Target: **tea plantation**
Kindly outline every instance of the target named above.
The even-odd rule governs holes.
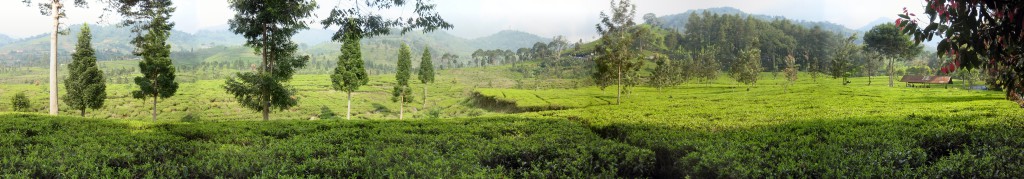
[[[769,73],[762,74],[760,84],[749,88],[726,78],[707,84],[686,84],[664,88],[635,87],[616,106],[614,86],[604,91],[594,86],[564,89],[521,85],[543,80],[531,78],[499,78],[509,74],[489,74],[485,69],[446,70],[429,89],[427,109],[410,110],[413,120],[393,120],[396,107],[387,98],[391,78],[375,75],[370,84],[355,95],[354,120],[337,120],[335,116],[316,119],[323,110],[343,115],[345,105],[339,92],[327,90],[326,75],[301,75],[291,82],[298,90],[299,107],[273,113],[271,121],[256,121],[258,113],[239,108],[214,80],[185,83],[179,95],[160,102],[160,121],[145,120],[148,108],[143,101],[127,98],[128,85],[112,85],[107,105],[84,118],[46,116],[39,113],[0,113],[0,177],[69,178],[117,177],[260,178],[300,177],[411,178],[439,177],[446,178],[736,178],[791,177],[832,178],[915,178],[954,177],[1010,178],[1024,175],[1024,111],[1013,102],[1004,100],[1002,92],[958,90],[961,84],[932,86],[928,88],[888,87],[878,81],[868,87],[866,78],[855,78],[846,87],[837,80],[804,76],[786,92]],[[0,88],[0,97],[6,98],[13,91],[27,91],[35,101],[42,101],[43,87],[31,85],[5,85]],[[410,106],[418,109],[424,104],[417,102]],[[40,111],[43,104],[33,104]]]
[[[654,153],[650,150],[602,139],[580,124],[564,120],[509,117],[407,121],[243,121],[186,123],[174,122],[158,123],[104,120],[70,117],[54,117],[31,114],[0,114],[0,177],[66,178],[209,178],[218,177],[241,178],[259,177],[268,178],[290,177],[423,178],[429,177],[460,178],[500,178],[515,177],[544,178],[571,178],[647,176],[654,166]]]

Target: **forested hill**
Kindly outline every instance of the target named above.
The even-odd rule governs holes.
[[[8,43],[12,41],[14,41],[14,39],[6,35],[2,34],[0,34],[0,45],[3,45]]]
[[[747,16],[751,16],[763,20],[769,21],[786,19],[788,18],[781,16],[775,16],[752,14],[747,13],[735,8],[729,7],[717,7],[719,8],[714,8],[690,10],[682,13],[662,16],[658,17],[659,22],[663,28],[672,29],[676,29],[682,32],[685,28],[689,18],[689,16],[695,13],[700,13],[707,12],[713,14],[723,14]],[[858,31],[835,23],[824,21],[808,21],[792,19],[787,19],[794,23],[802,26],[806,28],[812,28],[815,26],[819,26],[824,30],[842,34],[851,34]]]
[[[552,40],[549,38],[545,38],[525,32],[512,30],[504,30],[492,35],[471,40],[475,47],[479,49],[492,49],[515,50],[522,47],[530,47],[537,42],[548,42]]]

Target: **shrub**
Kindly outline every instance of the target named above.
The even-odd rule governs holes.
[[[201,118],[200,116],[195,114],[191,112],[190,112],[186,114],[181,118],[182,123],[183,122],[197,122],[201,120]]]
[[[13,110],[15,111],[22,112],[27,112],[31,111],[30,106],[31,106],[30,101],[27,96],[24,92],[19,92],[12,97],[11,101]]]
[[[319,119],[329,119],[334,117],[337,115],[331,109],[326,106],[321,106],[320,110],[320,114],[318,115]]]

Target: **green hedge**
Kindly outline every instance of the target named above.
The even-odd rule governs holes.
[[[381,178],[385,177],[412,178],[438,177],[447,178],[494,178],[521,177],[538,178],[649,177],[654,168],[655,152],[604,139],[577,123],[561,120],[510,118],[495,118],[421,121],[259,121],[171,123],[156,123],[102,120],[68,117],[54,117],[24,114],[1,114],[0,122],[0,177],[69,178],[125,177],[194,178],[224,177],[237,178],[262,177],[338,177]]]

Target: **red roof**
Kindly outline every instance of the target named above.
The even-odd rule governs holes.
[[[925,76],[909,75],[905,75],[907,76],[903,76],[900,82],[915,83],[919,83],[940,84],[948,84],[952,83],[951,78],[950,76]]]

